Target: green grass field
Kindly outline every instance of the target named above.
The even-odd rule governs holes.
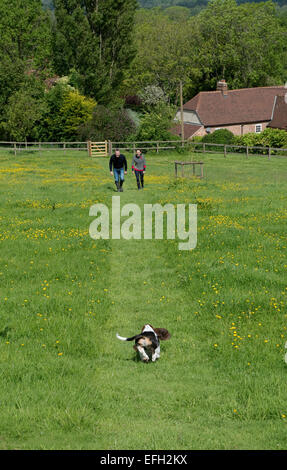
[[[287,321],[286,301],[287,160],[255,157],[209,155],[147,154],[146,190],[138,192],[134,178],[129,169],[120,203],[138,203],[142,208],[145,203],[196,203],[198,207],[198,245],[193,251],[178,251],[178,240],[91,240],[88,229],[93,219],[89,215],[90,206],[98,202],[111,206],[112,196],[116,195],[106,159],[90,159],[80,152],[15,155],[2,152],[0,158],[1,209],[0,220],[1,263],[0,270],[0,358],[1,362],[0,417],[0,449],[11,449],[287,449],[287,367],[284,361]],[[170,341],[161,343],[161,359],[155,363],[144,364],[137,359],[131,344],[117,341],[116,332],[126,337],[136,334],[145,323],[167,328],[172,334]],[[174,179],[174,161],[193,159],[205,161],[205,179]]]

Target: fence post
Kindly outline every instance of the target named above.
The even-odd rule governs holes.
[[[17,153],[17,147],[15,141],[14,143],[14,153],[15,157]]]
[[[159,153],[159,142],[157,142],[156,145],[157,145],[157,149],[156,152]]]
[[[108,148],[109,156],[113,155],[112,154],[112,143],[109,139],[108,144]]]
[[[224,145],[224,156],[226,159],[226,145]]]
[[[268,160],[270,160],[271,156],[271,149],[269,145],[268,152]]]
[[[205,153],[205,143],[203,143],[203,153]]]
[[[247,144],[246,149],[246,158],[248,158],[249,154],[249,149]]]
[[[201,173],[201,178],[203,178],[203,164],[201,161],[200,165]]]

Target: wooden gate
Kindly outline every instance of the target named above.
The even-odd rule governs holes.
[[[88,152],[90,157],[104,157],[108,156],[108,143],[107,141],[101,142],[96,142],[88,141]]]

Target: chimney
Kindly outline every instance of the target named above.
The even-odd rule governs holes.
[[[223,96],[227,96],[228,86],[225,80],[226,79],[223,79],[217,82],[217,91],[221,91],[221,92]]]

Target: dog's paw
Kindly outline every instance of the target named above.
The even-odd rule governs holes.
[[[149,358],[143,358],[143,362],[148,363],[149,362]]]

